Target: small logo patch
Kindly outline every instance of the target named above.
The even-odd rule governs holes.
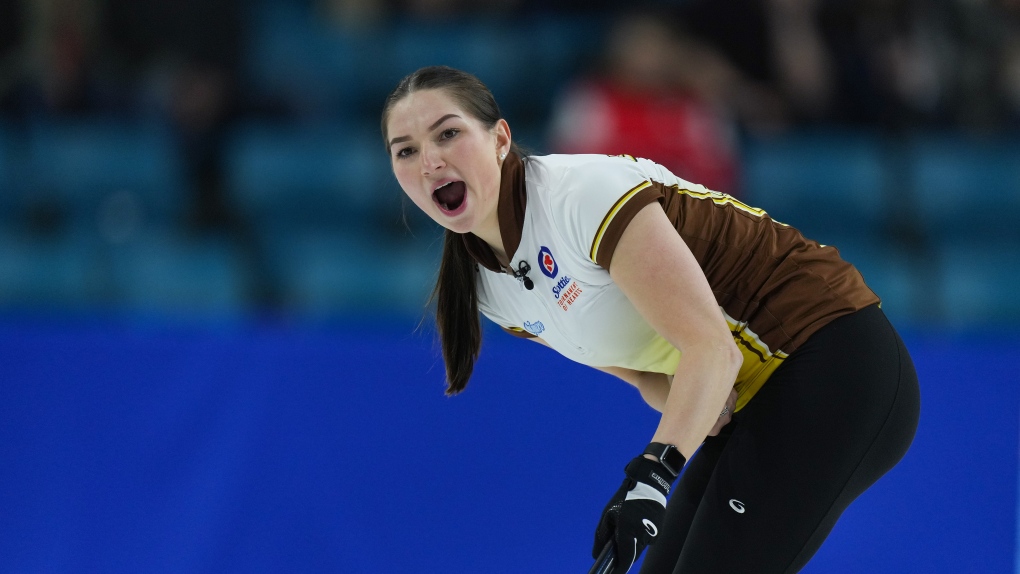
[[[744,505],[741,501],[734,499],[729,499],[729,506],[736,512],[742,514],[746,511]]]
[[[524,321],[523,328],[530,333],[536,336],[544,332],[545,328],[541,321],[529,322],[531,321]]]
[[[538,255],[539,266],[543,273],[545,275],[550,278],[555,278],[558,273],[558,266],[549,248],[544,246],[542,246]]]
[[[665,489],[667,496],[669,493],[671,488],[670,483],[666,481],[654,472],[650,472],[650,477],[661,485]]]
[[[646,518],[646,519],[641,520],[646,529],[649,535],[653,538],[657,536],[657,527],[651,521]]]

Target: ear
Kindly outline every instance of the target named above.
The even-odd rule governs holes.
[[[503,119],[499,119],[493,127],[493,133],[495,137],[496,151],[497,156],[503,153],[509,153],[512,139],[509,124]]]

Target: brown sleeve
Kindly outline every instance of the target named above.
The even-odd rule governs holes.
[[[504,331],[516,337],[529,339],[532,338],[536,336],[520,328],[515,327],[513,328],[501,327]]]
[[[643,189],[628,199],[624,205],[614,205],[609,214],[619,209],[608,223],[602,222],[606,227],[594,257],[594,262],[608,271],[615,250],[624,231],[636,214],[643,208],[653,202],[662,202],[663,194],[662,185],[653,185]]]

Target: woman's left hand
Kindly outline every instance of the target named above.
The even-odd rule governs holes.
[[[730,422],[735,406],[738,394],[736,390],[732,389],[726,401],[725,406],[722,412],[726,414],[721,415],[707,436],[716,436],[724,426]]]

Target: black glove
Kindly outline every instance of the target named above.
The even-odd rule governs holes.
[[[627,464],[624,471],[627,476],[622,485],[606,505],[595,533],[595,542],[592,554],[596,559],[609,539],[614,541],[616,556],[611,574],[626,574],[647,545],[654,543],[662,526],[665,513],[666,499],[675,478],[660,462],[639,456]]]

